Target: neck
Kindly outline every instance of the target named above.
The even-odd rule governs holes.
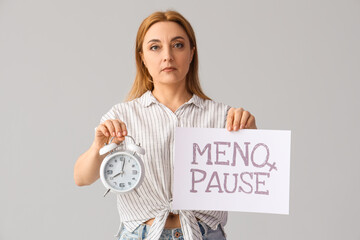
[[[167,107],[174,112],[182,105],[188,101],[189,101],[192,96],[192,94],[191,93],[187,91],[185,86],[168,86],[156,84],[152,92],[153,96],[161,103]]]

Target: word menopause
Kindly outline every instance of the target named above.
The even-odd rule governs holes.
[[[190,192],[195,194],[200,188],[205,189],[206,193],[212,192],[212,190],[218,191],[218,193],[232,193],[239,192],[247,194],[256,194],[269,195],[269,190],[266,190],[266,179],[270,178],[270,172],[273,170],[277,171],[276,162],[269,163],[270,151],[269,147],[264,143],[258,143],[253,146],[250,142],[244,142],[241,147],[237,142],[219,142],[208,143],[201,149],[198,143],[193,143],[193,158],[191,164],[194,165],[204,164],[209,165],[216,165],[229,166],[227,167],[222,167],[215,171],[207,172],[206,170],[198,168],[191,168],[190,170],[192,177],[191,183],[192,185]],[[229,172],[223,172],[228,169],[232,172],[231,177]],[[249,168],[258,170],[260,171],[248,171]],[[214,151],[215,153],[215,160],[213,157]]]

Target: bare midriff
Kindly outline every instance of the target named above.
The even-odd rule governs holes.
[[[166,221],[164,228],[168,229],[175,228],[179,228],[181,227],[179,215],[177,214],[169,213],[169,214]],[[147,225],[152,225],[154,221],[154,218],[148,220],[144,223]]]
[[[179,228],[181,227],[179,215],[177,214],[169,213],[169,214],[166,221],[164,228],[167,229]],[[154,218],[148,220],[144,223],[147,225],[152,225],[154,221]],[[200,221],[198,220],[200,219],[196,218],[197,221]]]

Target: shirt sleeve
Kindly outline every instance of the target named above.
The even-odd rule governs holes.
[[[227,116],[229,111],[231,107],[231,106],[224,104],[225,108],[225,112],[224,123],[223,124],[224,128],[226,128]]]
[[[106,113],[101,117],[99,125],[100,124],[101,124],[107,120],[112,119],[120,119],[121,121],[120,114],[121,116],[119,109],[119,104],[118,104],[116,105],[115,105]],[[97,125],[94,130],[96,132]]]

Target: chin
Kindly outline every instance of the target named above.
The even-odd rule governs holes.
[[[167,77],[169,78],[162,78],[162,79],[158,81],[158,83],[163,84],[171,84],[180,83],[184,81],[184,77],[182,80],[179,80],[179,78],[171,77]]]

